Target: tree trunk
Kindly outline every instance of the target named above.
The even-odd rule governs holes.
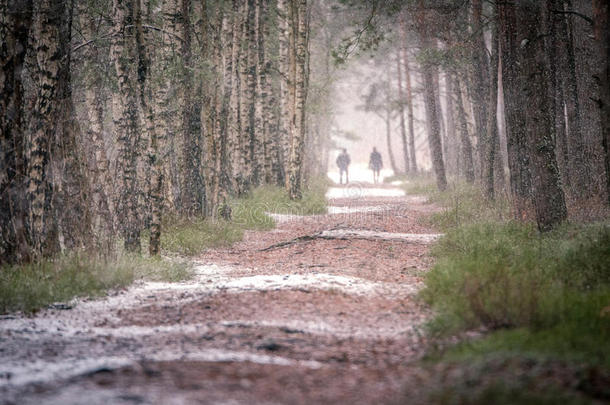
[[[241,130],[239,134],[241,171],[238,191],[238,195],[243,195],[249,190],[252,179],[254,166],[252,160],[254,156],[254,106],[256,86],[256,63],[255,40],[255,8],[254,0],[248,0],[243,2],[242,30],[241,55],[239,60],[240,72],[240,85],[239,106],[240,126]]]
[[[499,34],[503,80],[502,84],[505,97],[505,108],[508,160],[510,171],[510,181],[514,215],[516,219],[525,220],[531,211],[530,204],[531,176],[529,168],[529,156],[527,150],[527,140],[525,128],[525,113],[522,102],[524,102],[518,82],[520,78],[520,66],[517,51],[519,44],[517,36],[517,23],[514,5],[502,3],[498,5]]]
[[[93,43],[84,50],[84,69],[88,73],[86,79],[85,97],[86,115],[88,124],[86,134],[93,147],[93,156],[91,168],[92,175],[91,182],[92,186],[91,190],[95,215],[93,227],[93,232],[99,249],[106,252],[113,250],[114,240],[114,201],[110,198],[111,182],[109,165],[103,133],[104,125],[104,112],[105,102],[102,92],[103,83],[99,65],[101,61],[97,46]],[[80,27],[85,38],[95,38],[98,34],[95,29],[95,21],[90,12],[83,7],[80,13]]]
[[[439,190],[443,191],[447,188],[447,183],[443,158],[438,111],[434,89],[434,73],[435,67],[428,62],[426,62],[421,65],[424,89],[424,96],[426,115],[426,119],[428,123],[428,142],[430,150],[433,167],[435,173],[437,186]],[[431,41],[428,31],[428,21],[426,21],[426,12],[424,8],[423,1],[420,0],[420,5],[416,23],[420,42],[420,49],[423,51],[435,48],[435,44]]]
[[[447,107],[446,112],[447,121],[446,134],[446,149],[445,158],[446,168],[449,173],[454,173],[456,176],[459,171],[459,165],[458,140],[456,136],[455,109],[451,88],[451,81],[450,74],[446,71],[444,72],[445,84],[445,98]]]
[[[294,115],[293,119],[294,127],[290,149],[290,154],[288,176],[288,189],[289,197],[293,200],[302,198],[302,172],[304,141],[306,133],[305,122],[305,108],[306,104],[309,72],[308,67],[309,14],[307,11],[307,0],[294,0],[293,8],[296,19],[296,28],[294,56],[295,64],[294,87]]]
[[[57,226],[60,248],[72,250],[92,246],[92,226],[89,200],[90,186],[84,157],[85,152],[82,146],[81,130],[77,119],[72,97],[71,52],[71,44],[74,3],[69,1],[61,11],[59,35],[59,44],[61,56],[58,78],[58,105],[57,116],[53,125],[55,134],[51,148],[50,165],[52,172],[53,189],[51,207]]]
[[[266,122],[265,106],[268,102],[265,51],[265,37],[264,33],[265,27],[266,9],[265,0],[256,0],[255,5],[255,15],[254,42],[256,49],[256,93],[254,111],[254,126],[252,144],[253,155],[252,153],[253,168],[252,181],[255,187],[265,182],[270,171],[271,158],[267,156],[267,150],[269,146],[268,124]]]
[[[398,93],[399,95],[399,110],[400,128],[400,132],[402,143],[403,156],[405,173],[408,173],[410,169],[408,147],[408,143],[406,131],[404,106],[405,100],[403,89],[402,78],[400,53],[400,49],[396,55],[397,65]]]
[[[181,0],[181,18],[180,31],[182,38],[181,51],[183,62],[183,103],[181,128],[182,132],[182,159],[180,163],[182,185],[181,190],[180,208],[183,215],[203,215],[204,189],[201,164],[201,153],[202,142],[201,131],[198,131],[194,124],[199,103],[195,101],[194,93],[195,83],[193,73],[194,67],[192,59],[192,30],[190,22],[191,0]]]
[[[390,163],[390,165],[395,175],[399,173],[394,156],[391,138],[392,133],[391,128],[391,112],[389,109],[385,111],[385,116],[383,117],[385,122],[386,132],[386,141]]]
[[[112,38],[111,54],[118,82],[118,90],[113,96],[113,114],[114,128],[119,150],[119,154],[117,163],[120,174],[118,190],[119,195],[118,212],[118,217],[125,248],[129,252],[137,252],[141,251],[140,240],[140,229],[138,217],[136,158],[136,146],[138,142],[138,115],[136,91],[136,46],[132,28],[134,5],[132,0],[114,0],[113,5],[114,27],[115,33]]]
[[[26,211],[23,197],[26,191],[25,154],[25,133],[23,119],[23,86],[22,71],[27,47],[32,15],[32,2],[0,0],[0,36],[4,44],[0,47],[0,183],[0,264],[22,262],[28,260],[30,255],[26,234]]]
[[[38,64],[35,84],[36,90],[36,100],[32,111],[28,130],[30,135],[30,154],[27,173],[29,181],[27,193],[27,200],[29,204],[29,213],[30,239],[35,255],[40,256],[45,253],[52,254],[59,250],[59,242],[55,220],[50,206],[53,191],[50,172],[50,153],[55,133],[55,124],[58,118],[59,79],[61,60],[63,55],[59,41],[64,5],[61,0],[45,0],[38,3],[34,10],[34,20],[32,30],[32,35],[34,39],[34,50]]]
[[[597,79],[599,83],[599,98],[597,102],[599,109],[601,123],[605,170],[606,176],[606,185],[607,201],[610,205],[610,71],[609,67],[610,59],[610,33],[609,18],[610,8],[607,1],[601,0],[593,0],[593,10],[594,32],[598,53],[602,58],[602,63],[597,74]]]
[[[487,123],[486,132],[488,139],[485,145],[486,149],[485,155],[486,159],[483,165],[485,169],[483,179],[484,190],[486,197],[490,200],[494,200],[494,166],[495,160],[499,158],[496,154],[498,143],[497,107],[498,95],[498,74],[499,52],[498,48],[499,44],[498,40],[497,17],[496,7],[494,4],[494,10],[492,18],[493,22],[491,37],[491,54],[489,78],[489,87]]]
[[[451,81],[452,92],[455,98],[456,114],[458,125],[458,130],[460,134],[460,141],[461,147],[460,154],[462,158],[462,170],[468,183],[473,184],[475,180],[475,172],[474,167],[472,146],[469,133],[466,119],[466,115],[463,103],[463,99],[461,89],[461,85],[457,76],[455,74]]]
[[[538,227],[542,231],[548,231],[567,218],[567,213],[563,191],[561,187],[554,148],[553,123],[554,116],[549,95],[549,69],[544,40],[542,22],[542,10],[539,4],[525,2],[518,7],[519,34],[521,58],[522,73],[518,84],[525,99],[521,106],[529,106],[525,109],[526,127],[526,135],[529,142],[529,154],[531,158],[532,180],[532,194]]]
[[[280,115],[279,119],[280,149],[282,160],[285,185],[289,185],[289,180],[288,176],[289,172],[290,150],[293,134],[293,126],[291,122],[292,115],[293,99],[291,95],[291,89],[294,84],[294,78],[291,60],[293,37],[293,0],[278,0],[277,4],[279,33],[279,62],[280,84]]]
[[[484,30],[482,22],[482,0],[472,0],[471,4],[472,10],[472,27],[474,39],[472,51],[472,97],[477,139],[477,147],[479,159],[479,164],[478,177],[483,180],[489,170],[486,166],[488,159],[486,155],[488,138],[487,127],[487,120],[488,114],[486,101],[488,98],[487,90],[489,87],[489,69],[487,57],[487,51],[484,39]],[[482,180],[482,184],[486,183]]]
[[[405,72],[406,95],[407,109],[407,118],[409,134],[409,142],[410,160],[411,166],[410,171],[416,174],[418,170],[415,143],[414,119],[413,102],[414,98],[412,93],[411,76],[406,45],[403,41],[403,56]]]

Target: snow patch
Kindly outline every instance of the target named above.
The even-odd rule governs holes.
[[[89,358],[71,358],[62,360],[48,361],[37,360],[29,361],[25,364],[3,363],[0,367],[0,376],[10,376],[10,378],[0,378],[0,386],[18,386],[33,383],[41,383],[67,379],[104,369],[112,370],[132,365],[139,361],[189,361],[212,362],[248,362],[260,364],[284,366],[301,366],[314,369],[320,368],[324,365],[316,361],[306,361],[294,360],[282,357],[239,351],[230,351],[218,349],[211,349],[195,352],[164,352],[147,355],[140,353],[133,353],[132,355]]]
[[[397,188],[374,188],[362,187],[357,184],[351,184],[344,187],[331,187],[327,190],[326,197],[328,199],[335,199],[344,198],[357,199],[367,197],[402,197],[406,195],[404,190]]]

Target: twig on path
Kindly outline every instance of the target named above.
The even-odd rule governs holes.
[[[345,240],[356,239],[376,241],[395,241],[409,243],[418,243],[427,244],[435,241],[443,235],[439,234],[412,234],[400,233],[378,232],[363,230],[336,229],[324,230],[313,234],[301,236],[293,239],[275,244],[259,251],[267,251],[292,245],[300,242],[318,239],[335,240]]]

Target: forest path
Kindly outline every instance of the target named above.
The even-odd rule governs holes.
[[[421,220],[438,209],[419,196],[406,196],[396,187],[355,184],[348,186],[329,189],[329,214],[306,217],[275,215],[278,225],[275,230],[247,232],[243,241],[229,248],[210,250],[198,258],[195,279],[181,283],[143,283],[105,299],[83,302],[69,311],[45,310],[31,318],[13,317],[0,320],[0,397],[7,403],[84,403],[92,404],[173,403],[232,404],[373,404],[390,402],[401,391],[405,379],[418,371],[411,366],[425,350],[422,328],[430,313],[414,298],[431,263],[428,253],[429,245],[437,236]]]

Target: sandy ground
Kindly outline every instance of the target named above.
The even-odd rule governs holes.
[[[196,259],[196,277],[184,283],[140,283],[99,300],[81,301],[69,310],[47,309],[30,318],[17,315],[0,318],[0,404],[167,404],[390,404],[403,389],[405,381],[418,372],[414,364],[427,347],[422,328],[430,314],[415,297],[432,262],[428,255],[429,244],[439,236],[421,220],[438,209],[420,197],[406,196],[398,188],[360,183],[351,187],[329,189],[329,214],[308,217],[276,216],[278,228],[264,232],[247,232],[243,241],[229,248],[209,250]]]

